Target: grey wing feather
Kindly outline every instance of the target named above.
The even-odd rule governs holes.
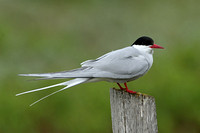
[[[81,62],[82,67],[80,68],[68,71],[59,72],[53,73],[33,74],[20,74],[20,76],[26,76],[41,77],[49,79],[54,78],[89,78],[93,77],[100,78],[105,78],[124,79],[133,78],[134,76],[143,75],[149,68],[148,62],[146,61],[145,57],[141,55],[139,51],[132,47],[127,47],[125,48],[110,52],[100,57],[95,60],[89,60],[82,63]]]
[[[82,67],[80,68],[67,71],[58,72],[52,73],[44,73],[28,74],[19,74],[19,76],[24,76],[39,77],[43,77],[39,79],[45,79],[60,78],[69,78],[84,77],[90,77],[92,76],[91,72],[91,68],[89,67]]]
[[[105,54],[102,56],[101,56],[98,58],[94,60],[87,60],[81,63],[82,68],[83,67],[86,66],[90,66],[90,64],[98,61],[102,59],[112,53],[113,52],[108,52],[110,53]]]
[[[122,49],[114,51],[113,51],[100,57],[101,58],[96,58],[99,60],[91,60],[82,64],[82,66],[88,67],[92,67],[97,70],[100,70],[92,76],[96,77],[115,78],[119,79],[130,78],[140,75],[142,75],[147,72],[150,67],[145,57],[136,49],[132,47],[127,47]]]

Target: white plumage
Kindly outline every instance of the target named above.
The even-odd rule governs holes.
[[[130,92],[131,93],[136,93],[127,89],[126,83],[127,82],[134,80],[144,75],[151,67],[153,62],[153,56],[152,58],[153,50],[152,48],[163,48],[161,47],[155,47],[155,44],[153,44],[153,40],[151,38],[147,37],[141,37],[134,42],[132,46],[127,47],[117,50],[108,53],[94,60],[88,60],[84,62],[81,63],[81,68],[76,69],[68,71],[59,72],[53,73],[31,74],[18,74],[21,76],[27,76],[40,77],[41,79],[45,79],[68,78],[76,78],[71,80],[57,84],[37,89],[20,93],[15,96],[42,90],[58,86],[65,86],[65,87],[42,98],[32,104],[31,105],[31,106],[40,101],[56,93],[66,89],[73,86],[83,83],[90,82],[102,81],[115,82],[119,85],[121,89],[126,89],[126,91]],[[120,83],[125,83],[126,88],[122,88],[119,84]]]

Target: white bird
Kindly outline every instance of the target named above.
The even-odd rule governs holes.
[[[28,93],[43,90],[54,87],[59,86],[65,86],[65,87],[46,96],[38,100],[30,105],[31,106],[40,101],[56,93],[64,90],[70,87],[83,83],[102,81],[114,82],[117,83],[120,88],[120,89],[125,90],[130,93],[137,93],[134,91],[129,90],[126,83],[137,79],[145,74],[151,67],[153,63],[153,48],[155,48],[164,49],[164,48],[158,45],[154,44],[154,40],[149,37],[144,36],[139,38],[132,44],[133,45],[121,49],[110,52],[94,60],[88,60],[84,62],[81,63],[81,67],[80,68],[67,71],[51,73],[31,74],[18,74],[21,76],[25,76],[42,77],[39,79],[46,79],[69,78],[75,78],[73,79],[68,81],[53,85],[45,87],[24,92],[15,95],[17,96]],[[125,88],[124,88],[119,84],[124,82]]]

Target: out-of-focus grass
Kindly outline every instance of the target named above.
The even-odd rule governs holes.
[[[124,1],[120,0],[116,1],[93,1],[89,0],[85,1],[49,1],[1,0],[0,5],[0,89],[0,132],[5,133],[22,132],[36,133],[34,132],[69,133],[106,133],[111,132],[111,126],[109,100],[109,89],[115,84],[105,82],[85,84],[71,88],[61,93],[54,95],[30,108],[28,105],[35,100],[60,88],[55,88],[41,92],[29,94],[24,96],[16,97],[14,95],[20,92],[60,82],[61,80],[40,81],[27,82],[25,78],[18,77],[17,73],[23,73],[52,72],[66,70],[79,67],[79,63],[85,60],[95,58],[107,52],[130,45],[138,37],[145,35],[151,36],[157,44],[165,47],[165,50],[155,50],[154,63],[152,69],[142,78],[133,82],[129,83],[129,87],[138,91],[152,95],[156,98],[159,132],[164,133],[196,133],[200,132],[200,108],[199,103],[200,99],[199,78],[200,72],[199,51],[200,35],[199,1]]]

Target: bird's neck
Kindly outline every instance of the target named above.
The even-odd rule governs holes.
[[[154,53],[153,49],[147,46],[141,46],[135,45],[134,48],[138,49],[146,58],[148,61],[150,66],[152,66],[153,60],[153,53]]]

